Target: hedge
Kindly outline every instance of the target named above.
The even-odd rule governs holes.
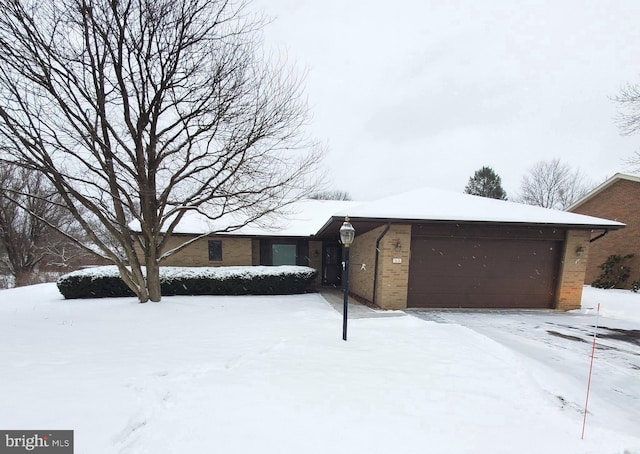
[[[277,295],[305,293],[315,291],[315,278],[317,273],[315,269],[301,266],[236,266],[232,267],[160,267],[161,292],[163,296],[182,295]],[[87,298],[120,297],[134,296],[133,292],[124,284],[115,266],[106,266],[76,271],[60,277],[57,282],[58,289],[66,299]]]

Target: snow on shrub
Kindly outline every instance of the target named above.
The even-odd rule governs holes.
[[[161,292],[163,296],[182,295],[264,295],[304,293],[314,291],[315,269],[301,266],[232,266],[228,267],[160,267]],[[66,299],[134,296],[133,292],[122,282],[116,266],[105,266],[76,271],[60,277],[57,282],[58,288]]]

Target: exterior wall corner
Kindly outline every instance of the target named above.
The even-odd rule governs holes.
[[[356,237],[351,247],[349,272],[350,290],[352,294],[374,303],[382,309],[395,310],[404,310],[407,306],[409,264],[411,237],[411,225],[396,225],[392,224],[385,233],[387,226],[384,225]],[[378,257],[377,280],[375,276],[376,268],[376,241],[380,238]],[[376,285],[374,302],[374,284]]]
[[[556,305],[555,309],[563,311],[578,309],[581,307],[582,292],[585,280],[585,275],[587,268],[589,246],[589,242],[591,234],[590,230],[568,230],[567,232],[563,254],[559,272],[559,279],[556,300]]]

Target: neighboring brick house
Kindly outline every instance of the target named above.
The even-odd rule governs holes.
[[[631,268],[631,275],[626,284],[626,288],[630,288],[633,281],[640,278],[640,176],[621,173],[617,173],[569,207],[566,211],[615,220],[627,225],[623,230],[610,231],[600,238],[600,232],[594,232],[593,238],[599,238],[592,242],[589,249],[589,258],[585,278],[585,283],[590,284],[603,272],[599,267],[609,256],[614,254],[621,255],[634,254],[633,258],[626,262]]]
[[[298,204],[298,211],[271,229],[249,226],[233,232],[203,237],[169,259],[162,265],[183,266],[253,265],[306,265],[318,269],[322,285],[341,286],[342,250],[339,240],[339,229],[348,215],[357,233],[350,254],[350,292],[385,309],[438,308],[538,308],[566,310],[580,307],[580,303],[590,239],[594,231],[610,231],[622,228],[624,224],[614,221],[464,194],[426,189],[422,189],[371,202],[303,201]],[[199,223],[185,222],[176,229],[175,244],[206,232]]]

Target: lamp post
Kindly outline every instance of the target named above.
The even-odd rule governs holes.
[[[349,282],[348,283],[349,275],[349,258],[350,246],[355,237],[355,230],[349,221],[348,215],[340,229],[340,238],[343,245],[343,284],[344,293],[343,312],[343,340],[347,341],[347,324],[348,304]]]

